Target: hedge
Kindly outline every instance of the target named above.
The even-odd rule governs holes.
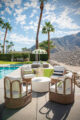
[[[0,60],[7,61],[11,61],[12,56],[15,61],[16,61],[17,58],[21,58],[26,59],[24,58],[29,58],[29,54],[27,53],[16,53],[12,54],[0,54]],[[40,60],[43,61],[47,61],[48,59],[48,55],[46,54],[41,54],[40,56]],[[35,54],[30,54],[30,61],[35,61]],[[38,54],[38,58],[39,60],[39,56]]]
[[[9,54],[0,54],[0,60],[7,61],[11,61],[11,56],[13,55]]]
[[[12,54],[0,54],[0,60],[7,61],[11,61],[12,56],[15,61],[16,59],[17,58],[24,58],[22,59],[28,58],[28,53],[16,53]]]
[[[47,61],[48,59],[48,55],[46,54],[41,54],[39,55],[38,56],[38,61],[40,59],[42,61]],[[30,59],[31,61],[35,61],[36,57],[36,55],[34,54],[30,54]]]

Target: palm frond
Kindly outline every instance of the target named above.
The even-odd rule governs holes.
[[[42,33],[46,34],[46,33],[50,32],[54,32],[55,30],[53,26],[50,22],[45,22],[45,26],[43,26]]]
[[[8,23],[4,23],[3,28],[7,28],[10,32],[12,29],[11,25],[7,22]]]

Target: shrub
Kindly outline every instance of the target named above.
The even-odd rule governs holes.
[[[7,61],[11,61],[12,56],[15,61],[17,58],[23,58],[24,60],[29,57],[28,53],[15,53],[11,54],[12,53],[8,54],[0,54],[0,60]],[[48,59],[48,55],[46,54],[43,54],[39,55],[38,54],[38,59],[39,61],[39,56],[40,56],[40,60],[43,61],[47,61]],[[35,61],[36,55],[34,54],[30,54],[30,61]]]
[[[9,61],[11,61],[11,54],[0,54],[0,60]]]
[[[14,59],[19,58],[23,58],[24,59],[28,57],[28,53],[15,53],[13,54],[0,54],[0,60],[9,61],[11,61],[12,56],[13,58]]]
[[[38,60],[43,61],[47,61],[48,59],[48,55],[46,54],[42,54],[38,55]],[[34,54],[30,54],[30,59],[31,61],[35,61],[36,59],[36,55]]]

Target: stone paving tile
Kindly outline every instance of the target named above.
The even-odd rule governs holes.
[[[80,120],[80,88],[76,87],[75,101],[74,104],[67,105],[63,105],[52,102],[49,101],[49,94],[47,93],[35,93],[34,91],[32,95],[33,99],[32,97],[32,102],[26,106],[20,109],[13,110],[11,109],[7,109],[4,104],[4,91],[3,80],[4,79],[0,80],[0,120]],[[17,69],[19,70],[13,72],[13,73],[10,74],[12,75],[17,75],[19,74],[20,76],[20,69]]]

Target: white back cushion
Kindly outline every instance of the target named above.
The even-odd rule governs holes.
[[[66,80],[65,78],[66,87],[65,85],[65,90],[70,89],[71,89],[71,79],[67,78]]]
[[[18,81],[16,81],[12,83],[12,91],[20,91],[20,86],[18,85],[20,85]]]
[[[5,84],[6,90],[10,90],[10,80],[7,78],[6,77]]]
[[[64,76],[66,79],[67,77],[72,78],[73,74],[74,73],[70,72],[66,74]]]
[[[64,73],[65,68],[62,66],[54,66],[54,71],[63,71]]]

